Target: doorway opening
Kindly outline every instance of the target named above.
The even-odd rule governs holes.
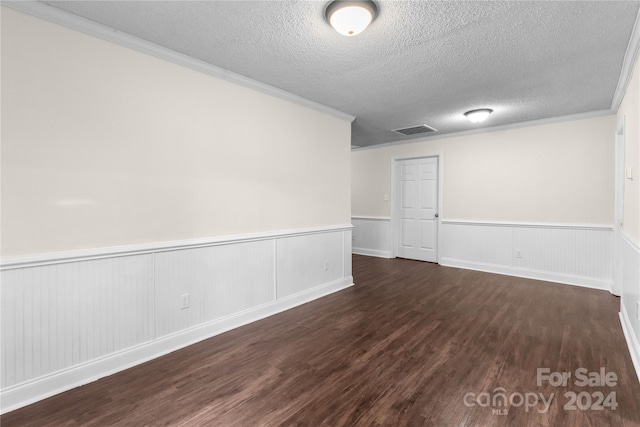
[[[623,270],[623,243],[622,236],[624,216],[624,190],[625,178],[624,174],[625,164],[625,127],[626,117],[623,117],[619,125],[615,135],[615,166],[614,171],[615,175],[614,182],[614,258],[611,293],[615,295],[620,296],[622,292]]]

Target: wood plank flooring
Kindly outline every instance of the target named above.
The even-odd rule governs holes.
[[[207,340],[174,353],[10,413],[0,417],[2,427],[21,426],[393,426],[640,426],[640,385],[629,356],[618,319],[619,299],[606,292],[557,284],[444,267],[428,263],[354,256],[353,267],[356,286],[269,318]],[[564,410],[567,392],[586,392],[594,404],[594,392],[615,393],[618,408]],[[617,375],[616,386],[580,387],[574,384],[576,368],[598,371],[602,368]],[[552,372],[572,372],[567,386],[536,385],[536,368],[547,368]],[[513,404],[486,406],[487,392],[492,402],[500,386]],[[547,412],[541,399],[547,399],[555,393]],[[522,404],[518,394],[530,401],[531,407]],[[583,394],[582,407],[589,403]]]

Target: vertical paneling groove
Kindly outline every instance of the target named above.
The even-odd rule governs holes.
[[[151,273],[152,277],[151,279],[152,287],[152,298],[149,298],[147,302],[149,305],[149,318],[148,320],[151,327],[151,336],[154,341],[157,337],[157,325],[155,319],[156,318],[155,314],[157,309],[156,304],[157,287],[156,282],[156,252],[152,254],[152,269]]]
[[[17,359],[21,365],[21,377],[19,377],[20,382],[30,377],[31,369],[33,364],[31,351],[30,350],[31,346],[25,342],[25,337],[30,336],[34,333],[31,328],[31,315],[33,308],[32,304],[27,304],[26,301],[25,295],[32,295],[33,281],[30,281],[27,286],[23,289],[20,308],[23,308],[21,318],[22,330],[19,339],[20,344],[19,348],[20,352]]]
[[[0,308],[4,316],[0,325],[2,329],[2,336],[7,338],[8,342],[14,345],[4,345],[0,346],[1,357],[2,361],[1,366],[2,377],[0,378],[3,389],[7,383],[16,383],[17,366],[16,343],[18,334],[16,325],[17,321],[17,317],[15,313],[15,308],[19,301],[17,293],[18,289],[14,287],[8,287],[3,284],[0,288],[1,296],[1,304]]]
[[[274,299],[276,300],[278,299],[277,286],[278,281],[277,270],[277,239],[273,239],[272,243],[273,245],[273,254],[272,258],[273,272],[273,291]]]
[[[352,276],[352,256],[351,258],[352,250],[352,230],[344,230],[343,233],[343,254],[344,268],[343,277],[348,277]]]

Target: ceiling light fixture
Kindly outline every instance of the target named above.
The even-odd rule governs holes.
[[[476,123],[480,123],[487,119],[489,116],[493,111],[492,109],[475,109],[477,110],[472,110],[465,113],[464,114],[470,121]]]
[[[332,27],[339,33],[346,36],[354,36],[364,31],[375,18],[377,13],[377,5],[372,1],[345,1],[335,0],[328,5],[325,11],[325,17]]]

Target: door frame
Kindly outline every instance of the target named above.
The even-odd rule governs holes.
[[[398,165],[400,161],[406,160],[430,158],[436,158],[438,167],[438,195],[437,200],[438,206],[437,210],[439,215],[436,221],[436,263],[440,264],[442,248],[441,227],[440,227],[443,216],[443,169],[444,157],[442,152],[436,152],[432,153],[400,156],[395,156],[391,157],[391,184],[390,191],[391,195],[390,200],[391,206],[391,228],[390,232],[391,240],[391,258],[396,258],[397,236],[396,230],[398,221],[397,203],[398,199],[398,195],[396,189],[397,183],[397,175]]]
[[[623,236],[624,205],[625,181],[625,167],[626,123],[626,116],[623,116],[616,129],[615,135],[614,154],[614,226],[614,249],[613,266],[611,286],[611,293],[615,295],[620,296],[623,290]]]

